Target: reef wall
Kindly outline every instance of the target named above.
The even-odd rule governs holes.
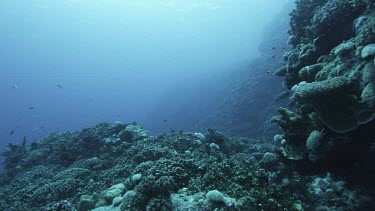
[[[374,167],[368,164],[370,159],[374,157],[375,129],[374,131],[375,103],[375,21],[374,1],[366,0],[296,0],[296,7],[291,13],[289,37],[288,43],[294,48],[284,55],[285,64],[274,73],[285,78],[285,86],[293,92],[289,102],[289,108],[279,108],[281,115],[273,120],[283,129],[281,154],[290,160],[294,160],[304,173],[329,170],[342,175],[348,175],[356,172],[357,179],[368,178],[368,173],[374,174]]]

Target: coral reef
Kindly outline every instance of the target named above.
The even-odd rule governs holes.
[[[103,123],[74,132],[55,133],[27,146],[25,137],[21,144],[12,144],[0,155],[5,157],[5,171],[0,178],[0,210],[76,210],[80,211],[131,210],[369,210],[374,206],[375,168],[372,162],[375,156],[375,50],[375,2],[370,0],[296,0],[296,7],[291,13],[289,40],[292,50],[284,54],[285,64],[274,73],[285,78],[285,86],[289,89],[275,98],[277,102],[290,95],[290,104],[278,109],[280,115],[272,119],[284,133],[275,135],[273,140],[230,137],[219,131],[210,129],[205,133],[175,131],[157,136],[149,136],[146,130],[135,123]],[[263,87],[252,72],[252,76],[242,78],[233,92],[238,94],[225,101],[235,103],[222,114],[228,130],[235,124],[235,133],[248,134],[259,132],[265,128],[249,129],[268,117],[275,105],[270,105],[267,96],[274,96],[273,88],[243,95],[253,87]],[[242,113],[253,100],[262,98],[262,102],[257,104],[262,112],[261,119]],[[277,40],[274,47],[264,44],[264,54],[273,58],[282,53],[285,47]],[[266,57],[253,62],[261,72],[282,64],[281,58],[269,64]],[[269,81],[274,80],[266,73],[258,77]],[[252,118],[254,123],[247,125],[242,123]],[[365,190],[363,184],[369,186]]]
[[[363,204],[368,203],[370,199],[366,197],[352,197],[352,192],[348,191],[345,187],[345,181],[333,181],[330,174],[328,174],[324,177],[318,177],[308,184],[308,188],[309,196],[315,199],[320,200],[320,205],[313,208],[316,210],[355,210],[359,208],[359,204]],[[335,200],[338,198],[345,199],[339,201]]]
[[[112,210],[276,210],[301,210],[305,207],[316,207],[322,204],[328,206],[326,202],[327,190],[321,195],[312,190],[306,194],[305,185],[316,186],[317,177],[305,177],[289,169],[282,161],[275,150],[275,146],[267,140],[261,140],[227,137],[223,133],[210,129],[206,134],[175,132],[154,137],[148,136],[146,131],[136,123],[126,124],[118,122],[113,124],[103,123],[72,133],[55,133],[27,147],[25,143],[13,145],[3,154],[6,159],[6,173],[0,177],[0,210],[71,210],[76,209],[80,211],[93,210],[97,211]],[[331,176],[329,182],[340,186],[340,191],[351,195],[351,201],[342,201],[340,193],[333,194],[337,203],[341,203],[340,208],[360,207],[365,201],[365,194],[361,196],[355,188],[351,189],[346,184],[337,182],[336,178]],[[312,138],[318,142],[322,134],[316,131],[318,138]],[[125,132],[132,135],[123,138]],[[316,143],[311,143],[312,147],[314,151]]]
[[[285,85],[291,90],[290,107],[278,109],[281,115],[272,119],[283,129],[281,154],[290,160],[294,160],[303,172],[313,171],[318,172],[331,171],[346,177],[355,171],[353,179],[359,181],[367,174],[374,174],[375,170],[367,165],[367,159],[372,156],[371,146],[374,141],[375,131],[369,129],[374,126],[375,108],[375,94],[374,89],[375,77],[375,55],[374,51],[375,35],[375,19],[374,2],[367,0],[296,0],[296,7],[291,13],[289,42],[293,48],[284,55],[285,64],[274,73],[285,78]],[[366,182],[374,183],[368,180]]]

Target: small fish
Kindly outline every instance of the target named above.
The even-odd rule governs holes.
[[[12,87],[15,89],[18,89],[18,85],[16,84],[15,83]]]
[[[275,47],[272,47],[273,50],[275,50]]]
[[[165,118],[164,122],[166,123],[167,121]]]
[[[268,70],[267,73],[268,74],[271,72]]]
[[[286,98],[290,93],[289,91],[284,91],[286,92],[283,92],[276,97],[275,100],[277,102],[281,100]]]
[[[273,55],[272,58],[275,58],[275,55]]]
[[[13,129],[10,133],[10,137],[11,136],[13,135],[15,131]]]
[[[31,106],[27,109],[32,110],[35,108],[32,106]]]
[[[61,89],[65,89],[64,88],[61,84],[57,84],[57,87]]]
[[[25,136],[23,137],[22,146],[25,146],[26,145],[27,137],[28,136]]]

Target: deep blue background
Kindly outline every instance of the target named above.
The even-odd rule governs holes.
[[[207,119],[214,118],[211,103],[221,102],[223,96],[229,92],[230,72],[241,70],[254,59],[260,56],[259,45],[262,39],[264,28],[280,11],[287,0],[248,0],[226,1],[222,0],[156,1],[122,1],[118,0],[100,1],[39,1],[35,0],[23,1],[0,1],[0,139],[0,151],[6,143],[13,142],[20,143],[24,135],[30,141],[40,138],[52,132],[68,130],[72,131],[103,121],[137,121],[153,134],[179,128],[195,130],[201,130],[213,126]],[[196,121],[207,122],[207,125],[201,123],[199,128],[195,128]],[[10,136],[12,129],[15,133]]]

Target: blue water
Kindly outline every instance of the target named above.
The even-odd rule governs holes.
[[[9,142],[21,143],[22,137],[27,136],[30,141],[40,138],[52,132],[69,130],[73,131],[103,121],[136,121],[153,134],[180,128],[194,130],[194,121],[210,118],[210,107],[204,106],[208,98],[220,99],[223,88],[222,81],[226,74],[243,66],[259,56],[259,46],[264,28],[288,1],[284,0],[238,0],[234,1],[218,0],[183,0],[179,1],[165,0],[156,1],[136,0],[83,1],[73,0],[59,1],[13,0],[0,2],[0,117],[0,150]],[[180,122],[182,116],[189,116],[191,121]],[[202,125],[207,128],[213,125]],[[15,133],[10,136],[12,129]]]

